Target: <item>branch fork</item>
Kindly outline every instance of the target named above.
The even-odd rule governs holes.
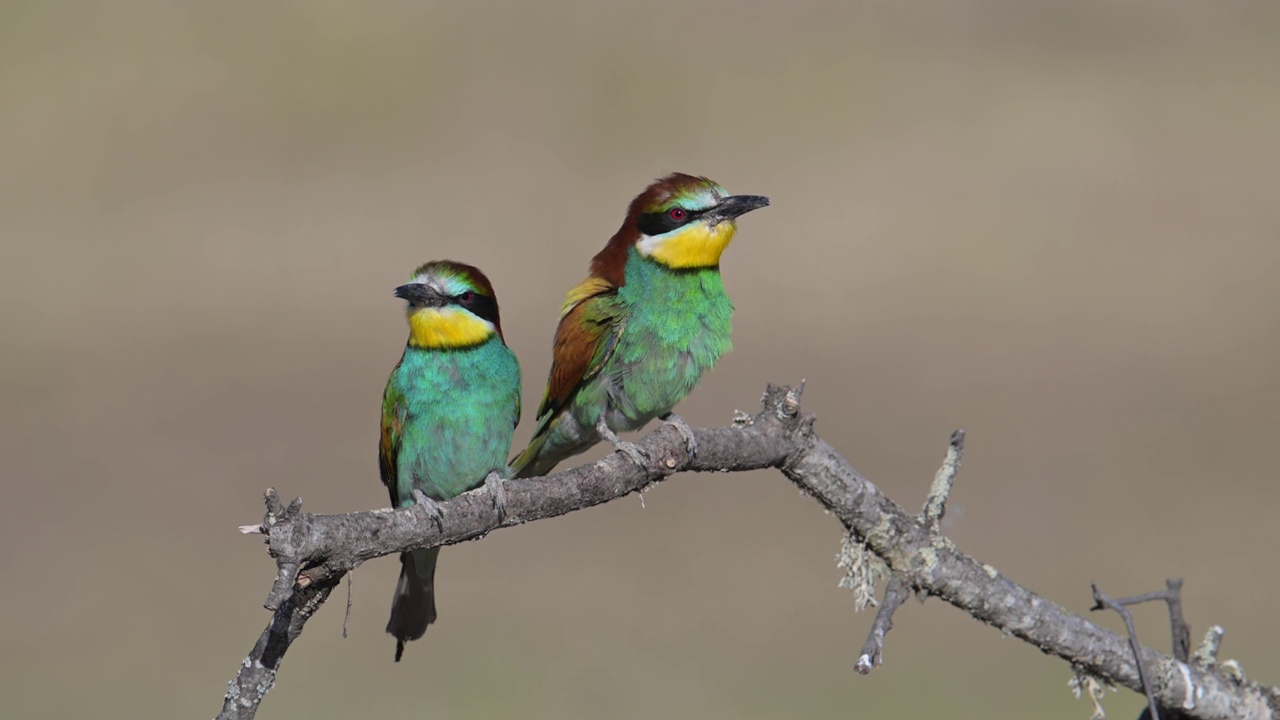
[[[946,504],[963,460],[965,433],[961,428],[952,433],[942,465],[936,474],[918,520],[933,538],[932,547],[952,547],[949,540],[941,534],[941,524],[946,508]],[[883,663],[883,646],[887,633],[893,626],[893,615],[912,592],[913,583],[908,573],[897,569],[891,575],[861,653],[855,663],[854,669],[861,674],[866,675]],[[919,562],[928,562],[922,557]]]

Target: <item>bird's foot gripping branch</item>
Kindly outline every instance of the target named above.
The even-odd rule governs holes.
[[[769,386],[758,414],[737,416],[729,428],[690,428],[697,454],[690,458],[688,439],[672,424],[661,425],[639,443],[646,461],[639,465],[617,452],[597,462],[543,478],[504,481],[505,512],[501,513],[484,487],[440,504],[434,514],[425,505],[333,515],[304,514],[298,499],[285,506],[273,489],[266,492],[267,512],[261,524],[242,527],[242,532],[263,534],[278,570],[265,604],[272,618],[230,683],[219,718],[252,718],[272,685],[286,651],[344,575],[367,560],[412,549],[435,547],[479,538],[496,529],[560,515],[620,498],[680,471],[730,472],[774,467],[838,518],[852,542],[879,557],[888,567],[890,578],[864,647],[850,651],[858,671],[866,673],[879,664],[894,610],[912,593],[939,598],[982,621],[1069,662],[1076,675],[1145,692],[1156,706],[1181,716],[1208,720],[1280,718],[1280,690],[1245,680],[1237,666],[1215,661],[1220,629],[1189,662],[1136,644],[1014,583],[991,566],[963,554],[939,531],[946,501],[962,459],[963,434],[955,433],[922,513],[910,513],[885,496],[814,432],[814,417],[800,411],[801,387]]]

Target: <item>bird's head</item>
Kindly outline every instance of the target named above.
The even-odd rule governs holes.
[[[628,247],[634,246],[641,255],[672,268],[716,267],[719,263],[721,255],[736,233],[736,218],[748,212],[769,205],[769,198],[756,195],[731,195],[719,184],[708,178],[679,173],[673,173],[655,181],[632,201],[622,227],[592,264],[597,275],[612,279],[608,272],[619,272]]]
[[[446,349],[472,346],[486,341],[494,335],[502,337],[497,300],[492,284],[477,267],[452,261],[433,261],[420,266],[414,273],[409,283],[395,288],[394,295],[406,301],[406,312],[410,330],[409,345],[422,348]]]

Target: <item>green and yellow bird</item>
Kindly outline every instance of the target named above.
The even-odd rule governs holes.
[[[568,293],[554,339],[552,367],[531,443],[511,464],[517,478],[545,475],[561,461],[589,448],[604,438],[638,464],[644,460],[635,445],[617,439],[616,432],[638,429],[657,416],[676,425],[693,453],[693,436],[686,423],[671,412],[729,348],[733,306],[724,289],[719,268],[722,253],[735,235],[737,217],[770,204],[766,196],[732,195],[709,178],[677,173],[658,179],[632,201],[621,227],[591,262],[589,278]]]
[[[495,292],[488,278],[474,266],[448,261],[434,261],[417,268],[408,284],[395,288],[394,294],[405,301],[410,334],[402,358],[389,376],[383,399],[379,452],[381,477],[394,507],[407,507],[421,501],[435,515],[435,501],[445,501],[485,484],[502,510],[501,481],[510,472],[505,462],[520,415],[520,372],[517,359],[504,342]],[[397,639],[395,661],[401,660],[405,642],[420,638],[435,619],[434,576],[440,547],[401,553],[402,568],[386,630]]]

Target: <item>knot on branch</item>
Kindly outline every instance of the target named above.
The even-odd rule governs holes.
[[[805,380],[795,386],[768,384],[761,400],[762,410],[757,416],[749,416],[740,412],[735,414],[734,426],[745,426],[760,424],[777,426],[784,433],[789,451],[775,466],[791,476],[794,472],[795,465],[810,458],[818,438],[814,428],[817,415],[803,412],[800,401],[805,387]],[[802,483],[798,483],[802,489],[808,491]]]

